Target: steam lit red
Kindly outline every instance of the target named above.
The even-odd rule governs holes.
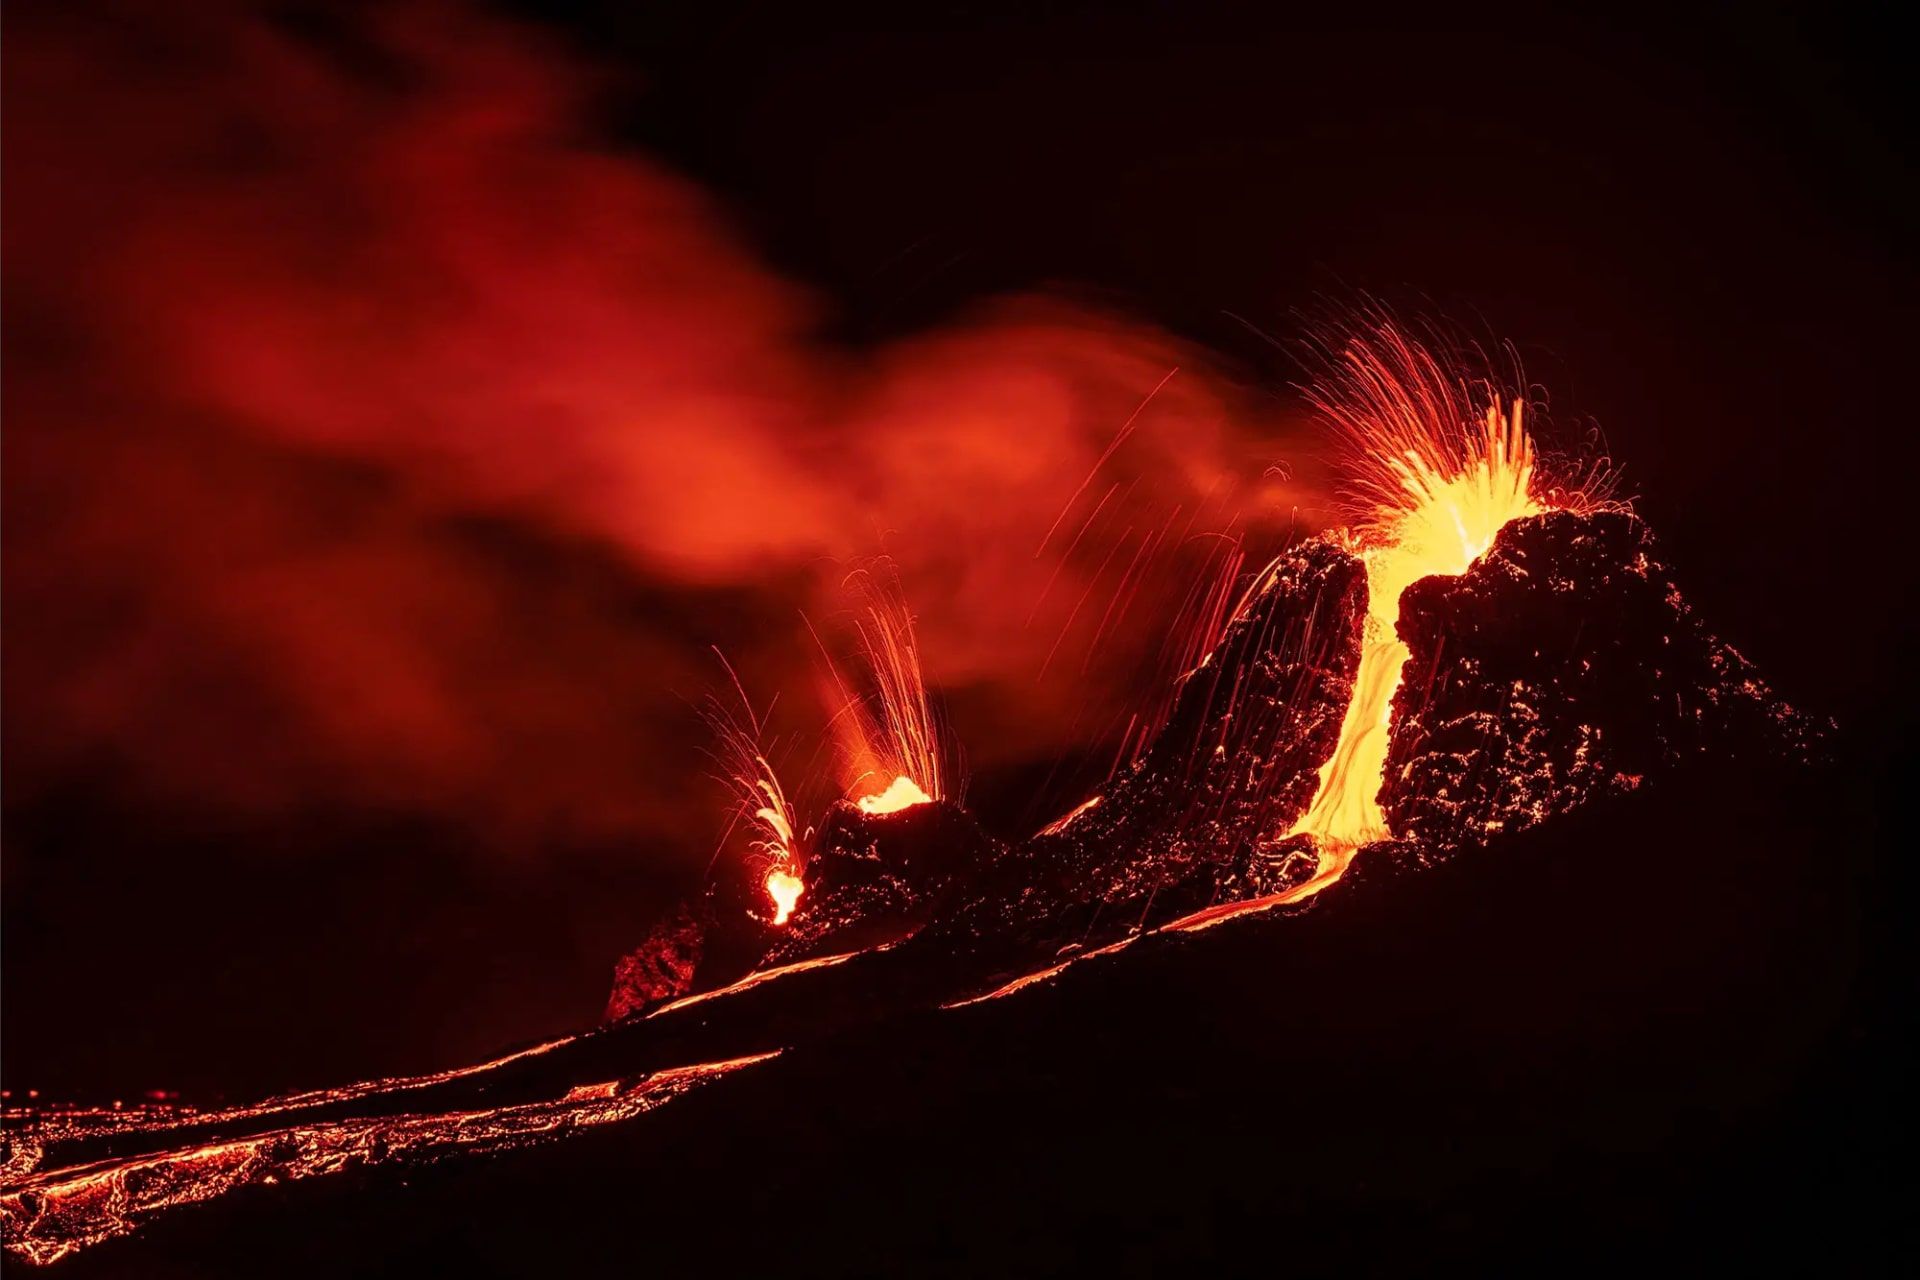
[[[590,103],[607,81],[533,31],[453,5],[361,7],[348,17],[365,58],[238,6],[122,7],[108,23],[56,5],[9,15],[7,340],[33,349],[8,365],[10,783],[17,798],[110,759],[142,794],[220,810],[303,812],[322,805],[426,812],[510,851],[533,837],[611,849],[683,850],[689,875],[704,863],[711,816],[684,802],[701,766],[687,759],[680,693],[703,682],[705,629],[676,631],[679,603],[726,594],[754,642],[729,646],[755,688],[792,690],[778,714],[811,724],[806,635],[795,619],[842,609],[845,566],[884,549],[910,574],[926,682],[971,690],[964,712],[976,767],[1029,760],[1125,726],[1128,701],[1160,638],[1113,623],[1183,585],[1180,535],[1293,519],[1312,491],[1265,474],[1284,426],[1163,333],[1043,298],[998,300],[928,332],[862,350],[838,349],[817,334],[818,301],[757,263],[703,192],[598,134]],[[1178,367],[1067,523],[1087,533],[1069,555],[1031,554],[1144,394]],[[855,800],[904,775],[936,799],[946,784],[913,761],[879,760]]]

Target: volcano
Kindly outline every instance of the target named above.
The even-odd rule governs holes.
[[[1354,1211],[1333,1117],[1343,1107],[1396,1109],[1487,1062],[1435,1063],[1413,1095],[1384,1090],[1365,1025],[1395,1018],[1434,1044],[1445,1010],[1484,1022],[1504,998],[1536,1009],[1546,996],[1511,975],[1532,965],[1605,975],[1600,1003],[1666,1009],[1651,993],[1740,989],[1702,935],[1791,937],[1799,916],[1772,905],[1728,913],[1701,904],[1754,876],[1789,875],[1816,806],[1805,797],[1831,783],[1827,726],[1792,709],[1687,606],[1650,530],[1588,473],[1552,475],[1536,458],[1518,403],[1478,393],[1391,330],[1349,342],[1322,407],[1355,450],[1361,511],[1349,530],[1296,542],[1250,577],[1178,688],[1158,735],[1072,810],[1025,840],[983,831],[943,782],[910,626],[873,613],[881,709],[864,722],[864,788],[803,829],[759,748],[751,715],[728,726],[757,855],[730,864],[619,963],[603,1026],[459,1070],[324,1089],[216,1111],[25,1113],[10,1126],[3,1197],[7,1249],[32,1262],[219,1258],[210,1236],[253,1241],[284,1213],[323,1237],[328,1217],[364,1223],[397,1183],[426,1180],[424,1222],[466,1193],[509,1206],[573,1158],[594,1169],[626,1158],[589,1133],[622,1131],[670,1103],[685,1118],[656,1153],[711,1139],[723,1151],[807,1147],[848,1180],[845,1151],[875,1149],[879,1111],[859,1114],[871,1089],[930,1131],[942,1105],[1019,1151],[1006,1117],[1034,1112],[1005,1096],[1077,1059],[1065,1125],[1068,1177],[1117,1195],[1094,1117],[1164,1144],[1168,1122],[1282,1128],[1251,1182],[1295,1199],[1288,1220]],[[797,1260],[874,1256],[915,1211],[827,1236],[821,1194],[785,1168],[753,1200],[767,1258],[802,1238]],[[648,1220],[693,1223],[687,1204],[716,1174],[658,1167],[631,1192]],[[610,1240],[610,1222],[527,1229],[508,1250]],[[1206,1087],[1176,1105],[1108,1079],[1188,1078],[1204,1062]],[[903,1057],[928,1061],[914,1107],[875,1081]],[[326,1243],[276,1268],[366,1270],[370,1260]],[[1587,953],[1549,936],[1597,900],[1610,903],[1618,929],[1574,928]],[[1002,1171],[995,1189],[948,1190],[957,1206],[1019,1199]],[[1710,1025],[1752,1036],[1748,990]],[[1254,1034],[1257,1051],[1201,1024],[1201,1006]],[[1405,1125],[1416,1148],[1436,1140],[1430,1115]],[[774,1156],[760,1152],[735,1173],[755,1183]],[[1670,904],[1691,903],[1710,924],[1679,925]],[[1495,1126],[1522,1149],[1518,1110]]]

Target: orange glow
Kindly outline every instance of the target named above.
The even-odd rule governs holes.
[[[1176,933],[1198,932],[1237,918],[1304,901],[1340,879],[1350,863],[1357,848],[1331,846],[1322,852],[1320,868],[1312,878],[1280,893],[1217,904],[1140,933],[1131,934],[1105,946],[1076,953],[1033,972],[1015,978],[987,992],[944,1003],[941,1008],[950,1010],[998,999],[1048,981],[1080,962],[1111,956],[1143,937]]]
[[[839,736],[849,778],[848,790],[863,813],[886,814],[946,796],[942,731],[928,694],[912,617],[896,578],[885,561],[849,576],[848,583],[863,599],[856,621],[860,657],[871,678],[871,697],[850,692],[829,658],[826,665],[842,707],[834,722]]]
[[[785,925],[803,892],[803,849],[797,836],[795,815],[778,777],[761,746],[764,722],[756,716],[735,671],[720,655],[739,701],[739,712],[717,698],[709,698],[705,715],[719,742],[715,758],[724,771],[719,778],[735,796],[735,825],[746,821],[753,833],[747,842],[754,858],[769,868],[765,884],[775,908],[773,925]]]
[[[1335,751],[1322,767],[1314,800],[1289,833],[1313,835],[1321,859],[1319,874],[1284,898],[1297,901],[1338,878],[1359,846],[1390,836],[1380,803],[1393,702],[1409,652],[1396,631],[1402,592],[1420,578],[1463,574],[1488,549],[1506,523],[1550,509],[1535,493],[1535,456],[1520,400],[1495,393],[1480,397],[1424,347],[1384,322],[1373,331],[1350,341],[1338,355],[1335,385],[1311,396],[1352,455],[1353,493],[1360,510],[1350,537],[1366,568],[1368,596],[1360,663]],[[1556,506],[1593,506],[1587,497],[1556,493]]]
[[[1102,797],[1096,794],[1078,805],[1066,814],[1041,829],[1039,835],[1054,835],[1063,832],[1081,816],[1101,804]]]
[[[932,798],[911,779],[904,775],[899,775],[881,792],[860,797],[856,803],[861,812],[872,814],[888,814],[921,804],[930,803]]]
[[[764,970],[756,970],[728,986],[694,993],[660,1006],[645,1015],[650,1019],[714,999],[736,995],[771,981],[793,974],[835,966],[851,960],[864,952],[846,952],[802,960]],[[872,948],[873,952],[885,951],[887,946]]]
[[[1397,483],[1396,506],[1380,508],[1371,527],[1361,534],[1361,552],[1368,578],[1368,607],[1359,672],[1334,755],[1323,765],[1315,800],[1290,833],[1312,833],[1323,849],[1352,848],[1389,834],[1378,800],[1388,743],[1391,705],[1409,651],[1395,633],[1401,595],[1407,586],[1426,576],[1462,574],[1488,547],[1508,520],[1541,513],[1542,508],[1531,496],[1532,450],[1522,422],[1522,407],[1516,402],[1507,412],[1490,405],[1478,432],[1457,453],[1440,440],[1390,438],[1394,453],[1382,452],[1377,465]]]
[[[781,868],[775,868],[767,877],[766,888],[775,905],[776,911],[773,922],[777,927],[787,922],[804,890],[804,882],[797,876]]]
[[[322,1177],[388,1164],[424,1166],[454,1151],[477,1153],[528,1149],[586,1128],[635,1119],[713,1080],[779,1056],[775,1050],[725,1060],[661,1069],[636,1082],[603,1082],[573,1087],[557,1099],[510,1104],[488,1109],[359,1117],[303,1123],[122,1159],[111,1159],[29,1175],[0,1190],[0,1221],[7,1250],[28,1263],[49,1265],[109,1238],[128,1234],[169,1210],[218,1198],[241,1188]],[[266,1102],[247,1114],[278,1114],[280,1106]],[[375,1082],[372,1092],[397,1082]]]

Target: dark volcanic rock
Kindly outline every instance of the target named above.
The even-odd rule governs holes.
[[[616,962],[613,984],[604,1018],[608,1022],[617,1021],[652,1006],[688,993],[692,989],[695,974],[703,952],[706,932],[688,907],[683,905],[657,926],[642,945]]]
[[[686,994],[723,987],[750,972],[825,955],[862,950],[912,935],[947,907],[962,880],[995,863],[998,846],[964,809],[942,801],[879,815],[865,814],[851,804],[837,803],[816,837],[801,874],[806,887],[790,919],[781,927],[771,924],[772,904],[764,889],[764,866],[743,864],[715,878],[701,895],[656,926],[639,948],[617,961],[605,1021],[626,1020]]]
[[[1514,522],[1501,531],[1491,551],[1462,576],[1417,581],[1402,597],[1398,632],[1411,651],[1396,709],[1381,803],[1398,837],[1442,847],[1533,825],[1597,795],[1636,788],[1648,775],[1705,753],[1803,758],[1814,749],[1820,729],[1782,703],[1740,654],[1708,633],[1682,599],[1668,568],[1656,559],[1649,527],[1631,514],[1551,514]]]
[[[1101,927],[1120,931],[1172,918],[1221,901],[1276,891],[1311,874],[1314,858],[1300,842],[1277,839],[1312,800],[1319,767],[1334,749],[1359,660],[1367,583],[1362,562],[1329,541],[1316,539],[1297,545],[1274,561],[1217,648],[1185,680],[1165,728],[1142,758],[1098,794],[1097,802],[1004,854],[945,928],[974,939],[996,933],[1084,940]]]
[[[728,873],[714,877],[703,890],[653,927],[639,947],[616,961],[612,988],[604,1018],[609,1023],[627,1019],[696,990],[711,989],[742,977],[758,965],[777,934],[771,923],[773,907],[764,887],[764,869],[742,863]]]
[[[938,800],[886,814],[868,814],[845,802],[836,804],[816,839],[804,870],[806,889],[787,925],[780,931],[767,954],[766,963],[781,964],[829,953],[861,949],[909,935],[928,922],[941,907],[958,879],[993,861],[995,845],[963,808]]]

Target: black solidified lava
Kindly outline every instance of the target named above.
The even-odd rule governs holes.
[[[1414,842],[1444,847],[1548,820],[1599,794],[1632,789],[1660,772],[1702,755],[1805,761],[1818,751],[1824,730],[1783,703],[1737,651],[1712,636],[1684,601],[1669,568],[1657,559],[1651,529],[1632,514],[1550,514],[1510,522],[1490,550],[1463,575],[1420,580],[1403,593],[1398,630],[1411,652],[1398,694],[1381,803],[1397,835]]]

